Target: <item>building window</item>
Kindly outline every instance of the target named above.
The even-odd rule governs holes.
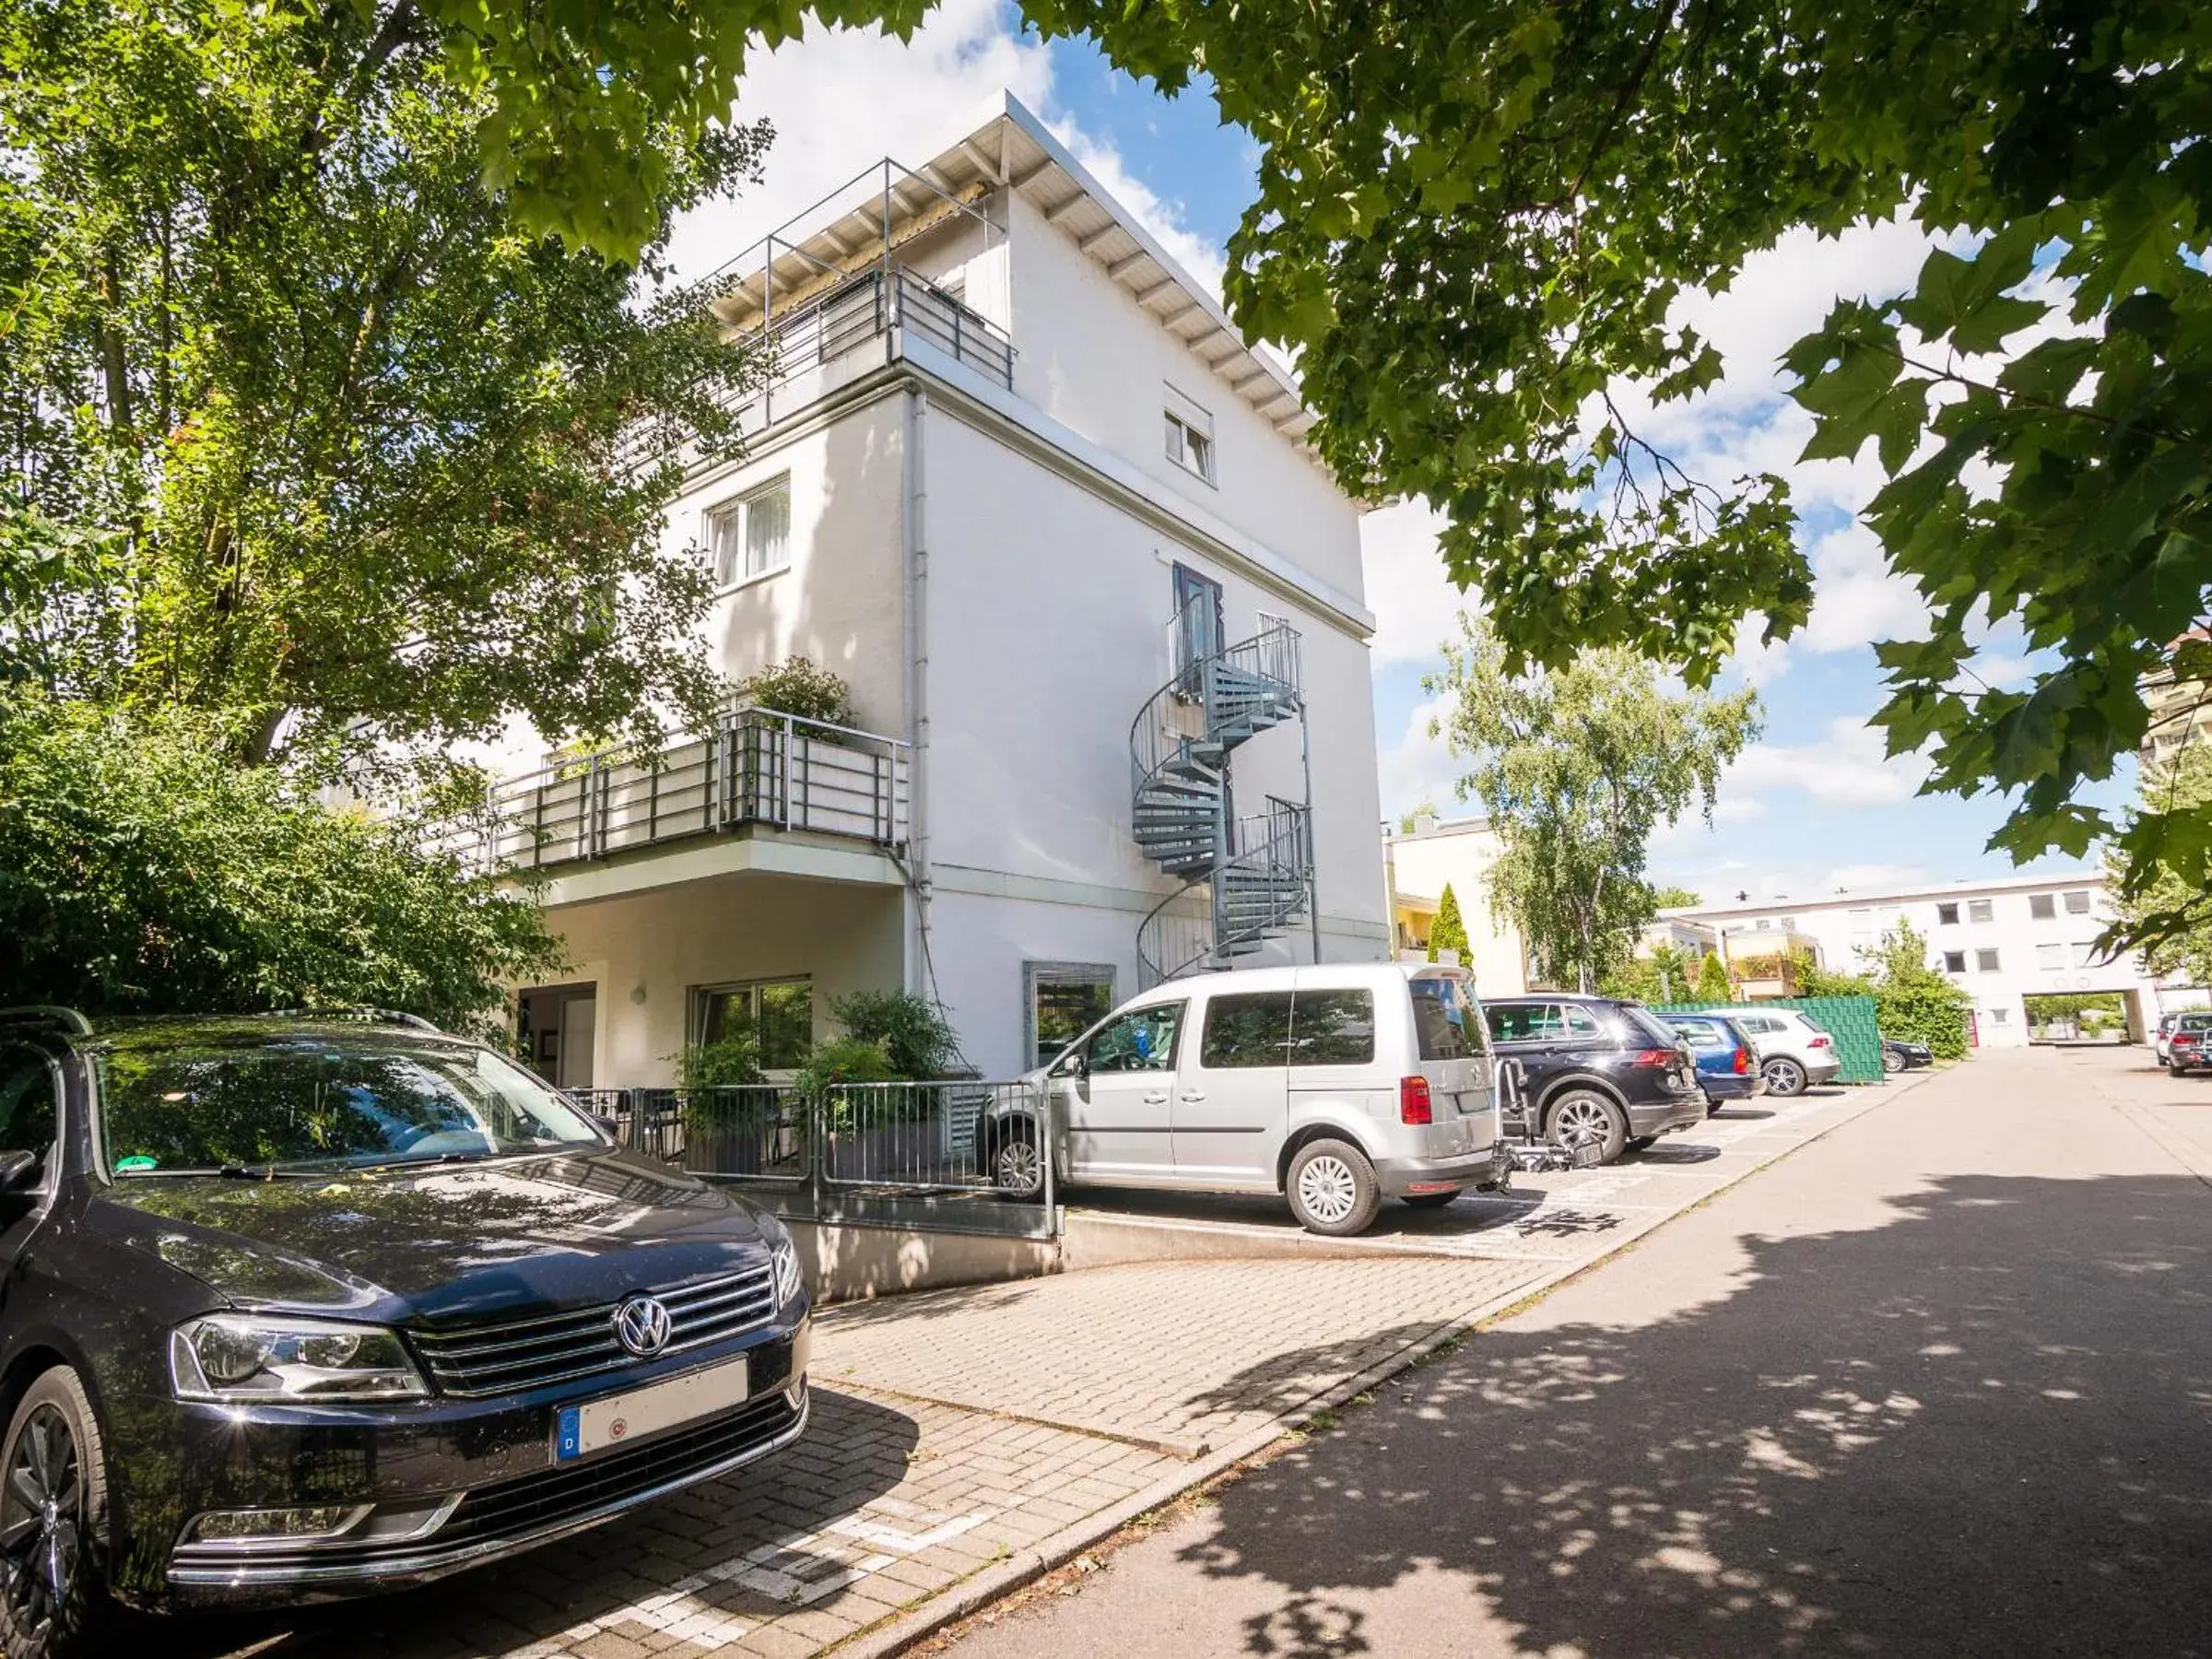
[[[690,1031],[693,1043],[707,1044],[731,1037],[750,1035],[757,1046],[757,1064],[766,1072],[791,1072],[803,1065],[813,1041],[811,981],[804,978],[698,987],[691,994]]]
[[[1165,452],[1171,461],[1210,484],[1217,482],[1214,427],[1211,414],[1192,399],[1168,386],[1164,411]]]
[[[2062,970],[2065,965],[2065,947],[2060,944],[2051,943],[2036,945],[2037,967],[2042,970]]]
[[[1947,971],[1962,974],[1966,970],[1966,955],[1964,951],[1946,951],[1944,955],[1944,965]]]
[[[1957,925],[1959,921],[1959,906],[1955,903],[1946,903],[1937,905],[1937,922],[1939,925]]]
[[[2100,965],[2101,959],[2100,949],[2096,941],[2079,941],[2074,947],[2076,953],[2075,965],[2078,967],[2095,967]]]
[[[1994,972],[1999,971],[1999,951],[1989,948],[1983,948],[1976,951],[1977,970],[1983,972]]]
[[[1797,925],[1797,919],[1793,916],[1781,918],[1780,926],[1783,931],[1794,931]]]
[[[1995,1007],[1989,1010],[1993,1023],[2001,1026],[2008,1023],[2008,1009],[2002,1007]]]
[[[1988,900],[1976,900],[1968,902],[1968,920],[1976,924],[1986,924],[1993,920],[1994,912],[1993,901]]]
[[[2030,901],[2031,920],[2051,920],[2055,918],[2055,895],[2045,893],[2032,895]]]
[[[1085,1031],[1105,1017],[1114,1006],[1114,970],[1111,965],[1031,962],[1025,965],[1027,1026],[1034,1065],[1047,1065]]]
[[[707,538],[717,584],[724,586],[784,568],[789,564],[790,481],[788,473],[758,488],[711,509],[707,516]]]
[[[2086,889],[2077,889],[2065,892],[2063,896],[2066,912],[2070,914],[2088,914],[2090,909],[2090,892]]]

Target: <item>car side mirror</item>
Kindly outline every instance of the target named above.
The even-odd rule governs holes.
[[[37,1184],[43,1160],[38,1153],[26,1150],[0,1151],[0,1194],[20,1193]]]
[[[1087,1079],[1089,1074],[1087,1057],[1081,1051],[1074,1051],[1064,1059],[1059,1069],[1060,1075],[1077,1080]]]

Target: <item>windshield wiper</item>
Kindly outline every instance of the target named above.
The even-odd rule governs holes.
[[[136,1179],[158,1178],[216,1178],[259,1181],[323,1179],[328,1171],[227,1163],[218,1166],[175,1168],[135,1168],[116,1170],[116,1175]]]

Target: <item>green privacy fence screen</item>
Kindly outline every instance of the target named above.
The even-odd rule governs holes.
[[[1681,1003],[1661,1006],[1659,1012],[1749,1012],[1786,1007],[1801,1010],[1833,1037],[1841,1065],[1837,1082],[1880,1082],[1884,1079],[1876,1005],[1870,996],[1844,996],[1763,1000],[1754,1005],[1713,1003]]]

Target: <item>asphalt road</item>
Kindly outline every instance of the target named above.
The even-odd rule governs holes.
[[[2137,1050],[1990,1053],[1850,1123],[1381,1394],[1295,1451],[1218,1490],[1211,1501],[946,1641],[957,1659],[1044,1655],[2212,1655],[2212,1080],[2168,1080]]]

